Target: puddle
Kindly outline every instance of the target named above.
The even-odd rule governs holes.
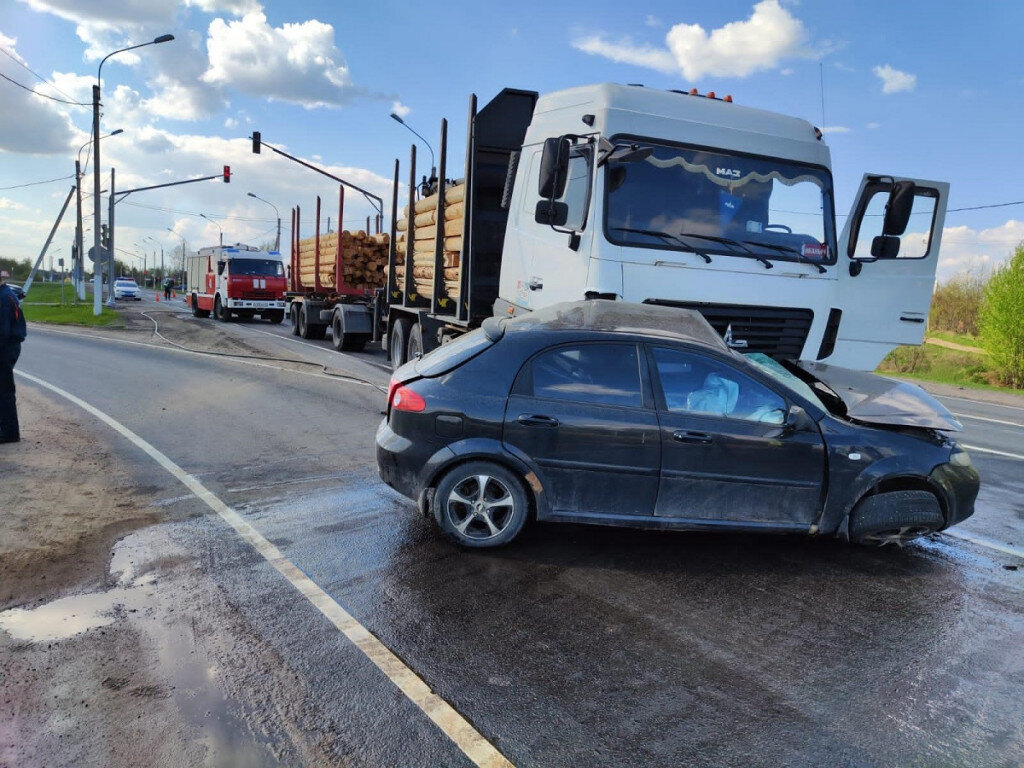
[[[172,590],[159,591],[160,573],[152,566],[158,559],[184,555],[162,535],[157,548],[146,541],[155,534],[143,530],[127,537],[116,545],[109,564],[109,575],[117,584],[105,592],[68,596],[32,609],[13,608],[0,614],[0,629],[16,640],[34,643],[55,643],[89,631],[129,621],[144,637],[157,658],[159,670],[150,686],[130,679],[136,668],[135,659],[125,659],[125,681],[118,680],[116,689],[133,696],[163,698],[170,695],[185,721],[195,728],[195,739],[207,747],[205,766],[276,766],[270,746],[253,734],[243,718],[233,713],[245,708],[225,696],[218,681],[221,673],[197,641],[194,620],[188,620],[189,613],[202,608]]]

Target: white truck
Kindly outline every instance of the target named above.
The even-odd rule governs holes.
[[[459,266],[457,287],[436,278],[429,298],[417,291],[412,268],[395,277],[403,258],[396,252],[400,163],[395,163],[388,284],[374,302],[372,326],[396,366],[495,315],[515,315],[561,301],[604,298],[698,309],[732,346],[784,358],[818,360],[857,369],[873,369],[894,346],[922,343],[932,292],[948,196],[948,183],[878,174],[866,174],[841,232],[836,223],[830,153],[819,130],[804,120],[746,107],[708,93],[655,90],[634,85],[600,84],[544,94],[507,88],[480,110],[471,96],[466,154],[462,246],[456,260],[437,234],[433,274],[449,278],[454,260]],[[414,146],[409,170],[408,211],[415,211],[418,189]],[[446,180],[447,124],[442,121],[438,177]],[[445,222],[444,195],[438,196],[437,222]],[[414,249],[422,286],[422,253]],[[334,333],[345,333],[343,320],[333,324]]]
[[[287,306],[284,297],[286,286],[285,267],[280,253],[264,251],[247,245],[237,244],[233,246],[217,246],[200,248],[198,254],[187,258],[187,288],[186,301],[195,317],[206,318],[212,313],[217,320],[227,322],[234,316],[251,318],[258,314],[263,319],[277,324],[283,320]]]

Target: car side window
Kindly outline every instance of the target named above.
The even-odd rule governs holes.
[[[731,366],[703,355],[667,348],[658,347],[652,349],[656,372],[665,398],[667,411],[706,416],[716,416],[782,425],[787,409],[786,401],[773,391]]]
[[[636,346],[632,344],[591,343],[556,347],[537,355],[531,362],[532,393],[536,397],[615,406],[641,407],[643,402],[639,364]]]

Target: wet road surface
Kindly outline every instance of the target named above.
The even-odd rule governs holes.
[[[463,552],[449,545],[376,477],[372,448],[383,397],[374,387],[225,361],[38,331],[18,366],[83,398],[141,435],[230,505],[447,701],[515,765],[1019,765],[1024,757],[1024,569],[1020,558],[943,535],[901,549],[873,550],[802,538],[636,532],[562,525],[535,525],[513,546],[493,553]],[[171,584],[161,597],[187,613],[215,603],[229,607],[233,622],[220,631],[241,637],[223,679],[241,681],[223,701],[228,731],[245,727],[252,732],[236,743],[274,742],[267,754],[302,755],[280,745],[314,739],[341,765],[472,765],[443,733],[244,541],[195,499],[168,484],[157,501],[194,506],[194,518],[141,531],[129,539],[141,551],[190,557],[199,565],[195,582],[184,596]],[[1023,545],[1020,459],[975,451],[985,485],[976,515],[959,529],[1010,545]],[[968,416],[963,442],[1003,453],[1023,453],[1024,410],[949,401],[952,410]],[[387,384],[380,354],[346,355],[311,348],[305,353],[376,385]],[[261,324],[239,324],[232,334],[287,331]],[[265,679],[281,699],[256,694]],[[273,342],[296,352],[299,342],[284,338]],[[126,444],[124,453],[139,462],[138,451]]]

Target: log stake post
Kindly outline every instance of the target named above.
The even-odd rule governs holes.
[[[343,275],[343,255],[342,244],[344,232],[341,225],[343,221],[344,203],[344,186],[339,185],[339,191],[338,224],[339,228],[337,233],[338,237],[336,254],[335,273],[335,291],[340,293],[342,286],[348,288],[347,282]]]
[[[319,293],[323,291],[323,288],[320,277],[320,231],[321,209],[321,199],[319,195],[316,198],[316,215],[315,238],[314,280],[314,288]]]
[[[439,309],[448,310],[449,299],[445,290],[444,273],[444,254],[446,193],[445,184],[447,132],[447,120],[442,118],[441,125],[440,148],[440,160],[438,170],[438,197],[435,217],[436,221],[435,232],[433,286],[433,294],[431,300],[431,314],[437,314]]]

